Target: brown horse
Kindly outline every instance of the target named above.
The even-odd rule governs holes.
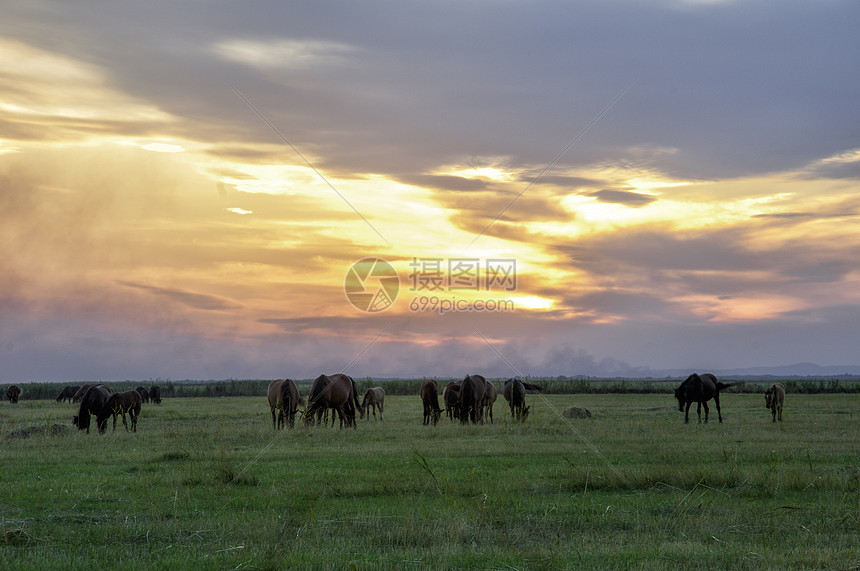
[[[783,384],[775,383],[768,388],[765,392],[766,402],[766,408],[771,409],[773,416],[773,422],[777,422],[777,415],[780,422],[782,422],[782,413],[785,395],[785,390]]]
[[[498,395],[498,392],[494,384],[490,381],[486,381],[486,391],[483,403],[483,406],[491,423],[493,423],[493,407]]]
[[[362,407],[367,411],[371,411],[375,419],[376,416],[376,409],[379,408],[379,419],[383,420],[383,411],[385,395],[385,390],[381,387],[376,387],[372,388],[368,388],[365,393],[363,398]],[[361,418],[364,418],[364,413],[362,413]],[[369,412],[367,415],[369,420]]]
[[[161,399],[160,390],[158,386],[153,385],[149,391],[149,395],[151,402],[157,404],[161,404]]]
[[[285,380],[278,380],[271,382],[268,388],[268,400],[271,411],[273,425],[273,429],[279,429],[288,424],[290,428],[294,427],[295,417],[299,404],[305,404],[300,397],[294,381],[287,379]],[[276,410],[278,411],[277,416],[277,426],[276,423]]]
[[[6,395],[10,402],[10,403],[14,404],[18,402],[21,393],[21,389],[16,385],[12,385],[7,388]]]
[[[67,400],[71,403],[75,393],[79,390],[80,386],[66,386],[56,398],[56,402],[59,403],[65,402]]]
[[[344,425],[356,427],[355,410],[357,409],[362,416],[365,408],[358,402],[357,392],[354,380],[347,375],[341,373],[333,375],[320,375],[312,385],[305,414],[305,421],[308,425],[314,422],[313,415],[317,414],[317,424],[321,419],[324,411],[331,409],[337,411],[340,421],[341,429]]]
[[[512,418],[516,420],[523,420],[527,417],[529,408],[525,404],[525,387],[523,382],[518,379],[512,378],[504,382],[503,392],[503,396],[508,403],[511,411]]]
[[[427,425],[431,423],[435,426],[438,422],[441,415],[441,410],[439,406],[438,395],[438,385],[436,381],[432,379],[425,379],[422,383],[419,390],[419,395],[422,401],[424,416],[423,424]]]
[[[89,434],[90,422],[90,415],[99,415],[105,404],[112,394],[112,390],[104,385],[92,385],[80,399],[80,403],[79,414],[73,417],[73,424],[81,430],[85,429]],[[100,432],[104,432],[106,425],[106,416],[104,420],[104,426],[99,422],[97,417],[97,426]]]
[[[143,403],[149,403],[149,394],[146,388],[141,385],[141,386],[136,387],[135,389],[139,394]]]
[[[116,428],[117,415],[121,414],[123,424],[128,432],[129,428],[126,419],[126,413],[130,414],[132,431],[136,432],[137,419],[140,413],[142,404],[142,399],[137,390],[130,390],[110,395],[97,416],[97,425],[102,433],[105,431],[108,417],[113,416],[113,432]]]
[[[460,417],[460,393],[462,381],[457,381],[453,382],[449,382],[443,390],[443,402],[445,406],[446,416],[452,420]]]
[[[483,425],[483,402],[487,391],[486,380],[482,375],[467,375],[462,382],[460,393],[460,419],[462,424],[467,424],[470,420],[474,424],[479,422]]]
[[[675,391],[675,396],[679,404],[679,410],[685,413],[685,423],[689,423],[689,409],[693,402],[698,403],[698,410],[699,422],[701,422],[701,412],[703,405],[705,410],[705,423],[708,423],[709,411],[707,401],[714,399],[718,411],[719,423],[723,422],[720,405],[719,394],[721,390],[735,385],[737,383],[725,383],[718,381],[713,374],[705,373],[700,375],[695,373],[687,378]]]

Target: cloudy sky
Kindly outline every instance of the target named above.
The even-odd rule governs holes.
[[[64,2],[4,1],[0,39],[0,381],[310,377],[344,370],[353,376],[606,375],[778,365],[803,361],[829,365],[860,364],[860,73],[858,69],[860,6],[855,0],[764,1],[678,0],[355,2]],[[361,312],[344,294],[351,264],[369,256],[387,260],[401,281],[395,301],[383,311]],[[514,262],[516,282],[488,284],[488,266]],[[356,281],[372,296],[384,282],[372,274]],[[458,304],[460,311],[432,311],[434,302]]]

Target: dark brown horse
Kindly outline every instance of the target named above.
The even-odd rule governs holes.
[[[160,390],[158,386],[153,385],[149,391],[149,395],[151,402],[157,404],[161,404],[161,399]]]
[[[355,417],[355,411],[358,410],[360,414],[364,415],[364,407],[359,403],[354,380],[347,375],[341,373],[333,375],[320,375],[312,385],[305,414],[305,421],[308,425],[314,422],[313,417],[315,413],[319,424],[324,411],[331,409],[337,412],[340,419],[340,427],[347,426],[356,426]]]
[[[67,400],[71,403],[75,393],[79,390],[80,386],[66,386],[56,398],[56,402],[59,403],[65,402]]]
[[[364,408],[369,420],[369,411],[373,413],[374,418],[376,418],[376,410],[378,407],[379,413],[379,419],[383,420],[383,411],[385,395],[385,390],[381,387],[367,388],[363,398],[362,407]],[[364,418],[364,413],[360,416]]]
[[[513,419],[518,420],[524,420],[527,416],[529,407],[525,406],[525,387],[523,382],[518,379],[512,378],[504,382],[503,395],[509,405],[511,413]]]
[[[150,399],[149,398],[149,394],[146,388],[141,385],[141,386],[136,387],[135,389],[141,397],[142,402],[144,403],[148,403]]]
[[[422,401],[424,417],[423,424],[427,425],[431,423],[435,426],[438,422],[441,415],[441,410],[439,406],[438,393],[438,385],[436,381],[432,379],[425,379],[422,383],[419,390],[419,395]]]
[[[445,406],[446,416],[452,420],[460,418],[460,393],[462,381],[456,381],[454,382],[449,382],[443,390],[443,402]]]
[[[12,385],[7,388],[6,395],[10,402],[13,404],[18,402],[21,393],[21,389],[16,385]]]
[[[294,381],[287,379],[285,380],[278,380],[271,382],[268,388],[268,400],[271,411],[273,425],[273,429],[279,429],[288,424],[290,428],[294,428],[295,417],[299,404],[305,404],[300,397]],[[276,423],[276,409],[277,411],[277,426]]]
[[[467,424],[470,420],[474,424],[479,422],[483,425],[483,404],[487,390],[486,383],[486,379],[480,375],[467,375],[462,382],[460,393],[460,419],[462,424]]]
[[[99,415],[112,393],[111,389],[103,385],[94,385],[89,388],[80,400],[79,414],[73,417],[73,424],[81,430],[85,429],[89,434],[90,422],[90,415]],[[97,416],[97,426],[100,432],[104,432],[106,425],[106,416],[103,427],[99,422]]]
[[[715,401],[718,413],[719,423],[723,422],[720,405],[719,394],[721,390],[735,385],[737,383],[725,383],[718,381],[714,375],[709,373],[699,374],[693,373],[675,391],[675,396],[679,404],[679,410],[685,413],[685,423],[689,423],[689,409],[693,402],[698,403],[697,412],[701,423],[701,412],[703,405],[705,410],[705,423],[708,423],[709,412],[708,401],[712,399]]]
[[[130,390],[110,395],[101,410],[97,416],[97,423],[100,432],[105,432],[108,417],[113,416],[113,432],[116,428],[117,415],[121,415],[123,424],[128,432],[129,428],[126,419],[127,412],[131,419],[132,431],[136,432],[137,419],[141,411],[142,399],[137,390]]]
[[[95,386],[91,384],[85,384],[78,389],[72,399],[72,403],[76,403],[80,402],[83,397],[92,386]]]

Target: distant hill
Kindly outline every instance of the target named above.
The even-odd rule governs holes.
[[[751,378],[752,377],[776,377],[780,378],[801,377],[827,378],[834,377],[860,377],[860,365],[835,365],[823,366],[808,362],[803,362],[789,365],[773,366],[763,366],[729,369],[720,369],[708,371],[718,376]],[[663,372],[668,376],[684,376],[694,371],[686,370],[668,370]]]

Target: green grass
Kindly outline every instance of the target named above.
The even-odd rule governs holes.
[[[607,394],[528,396],[533,411],[526,424],[511,424],[502,401],[496,405],[494,425],[462,426],[443,419],[437,427],[423,426],[418,396],[388,397],[384,421],[359,421],[358,430],[304,428],[274,433],[265,397],[165,399],[162,405],[145,405],[136,435],[119,430],[102,435],[66,430],[75,407],[43,399],[0,404],[0,567],[13,569],[156,568],[280,569],[285,568],[687,568],[856,568],[860,563],[856,533],[860,511],[860,395],[787,395],[784,424],[773,424],[760,394],[724,394],[724,424],[685,424],[670,394]],[[594,418],[565,421],[554,413],[570,406],[589,408]]]

